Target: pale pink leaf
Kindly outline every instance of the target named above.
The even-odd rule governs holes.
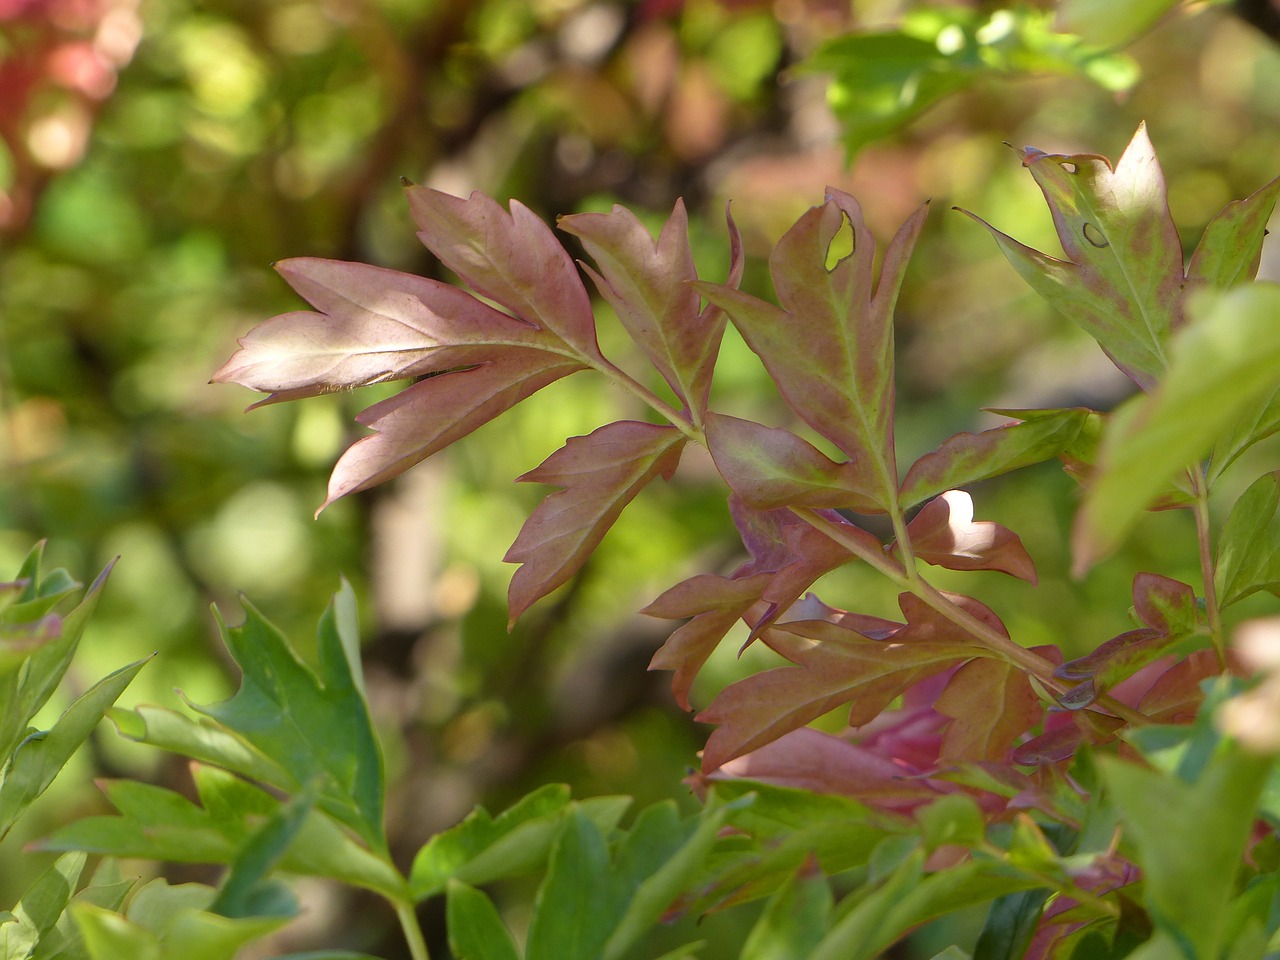
[[[861,475],[860,488],[874,491],[879,507],[887,509],[896,493],[897,479],[893,448],[893,354],[892,311],[909,254],[925,217],[924,207],[907,221],[887,249],[878,286],[873,281],[874,242],[857,203],[850,195],[831,189],[826,203],[805,213],[777,245],[769,263],[781,308],[723,285],[700,283],[696,287],[713,303],[725,309],[752,350],[761,358],[787,403],[802,418],[854,460]],[[826,264],[832,241],[847,223],[853,231],[854,251],[828,271]]]
[[[698,280],[688,240],[688,220],[683,202],[679,200],[656,241],[630,210],[615,205],[610,213],[583,213],[560,218],[560,227],[579,238],[600,271],[586,268],[626,329],[675,392],[699,421],[706,408],[712,373],[726,321],[722,311],[712,308],[700,312],[700,298],[689,282]],[[731,254],[730,283],[735,286],[742,269],[741,243],[730,217]]]
[[[1034,564],[1017,535],[995,522],[973,521],[973,503],[969,493],[953,489],[934,498],[921,509],[908,525],[907,532],[913,551],[918,558],[935,565],[958,570],[990,570],[1002,572],[1034,584],[1038,581]]]
[[[291,312],[264,321],[239,341],[241,347],[213,377],[215,382],[232,382],[273,395],[273,399],[292,399],[484,362],[512,346],[535,346],[546,339],[533,327],[489,307],[459,288],[400,272],[362,264],[302,257],[277,264],[276,269],[318,312]]]
[[[547,497],[529,516],[504,560],[521,564],[513,576],[509,590],[510,621],[514,622],[530,605],[568,580],[581,566],[629,502],[655,477],[669,478],[677,466],[686,436],[673,426],[619,420],[606,425],[583,437],[573,437],[538,467],[517,479],[524,481],[545,483],[566,488]]]
[[[583,357],[600,360],[590,299],[574,264],[548,226],[519,201],[511,200],[509,212],[491,198],[476,191],[466,200],[414,184],[405,191],[423,244],[473,289],[512,311],[517,317],[553,333]]]
[[[853,462],[835,463],[807,441],[789,431],[726,415],[708,413],[706,419],[707,444],[718,469],[730,488],[748,504],[761,510],[782,506],[845,507],[861,512],[877,512],[881,509],[874,490],[867,487],[865,471]]]
[[[341,497],[394,478],[412,466],[464,436],[552,382],[584,368],[579,361],[529,348],[505,349],[498,358],[469,369],[443,373],[418,382],[398,394],[361,412],[356,419],[377,432],[353,444],[334,466],[324,507]]]

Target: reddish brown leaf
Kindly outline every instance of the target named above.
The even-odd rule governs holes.
[[[807,441],[789,431],[726,415],[708,413],[706,419],[707,444],[718,469],[730,488],[752,507],[767,509],[780,506],[845,507],[861,512],[880,512],[874,491],[865,487],[865,471],[852,462],[834,463]]]
[[[1051,411],[1010,411],[1008,415],[1017,416],[1024,422],[1011,423],[977,433],[959,433],[947,439],[936,450],[921,457],[910,468],[902,484],[900,496],[903,507],[908,507],[951,489],[1055,458],[1073,449],[1086,426],[1100,416],[1085,408],[1065,408]]]
[[[536,347],[541,339],[535,329],[486,305],[460,289],[431,280],[363,264],[307,258],[282,261],[275,267],[293,288],[321,312],[292,312],[268,319],[239,340],[240,348],[213,376],[215,382],[234,382],[272,395],[271,400],[299,398],[386,380],[406,378],[491,360],[509,346]]]
[[[1220,673],[1220,668],[1215,651],[1205,649],[1191,654],[1162,673],[1143,694],[1137,705],[1139,710],[1156,722],[1170,724],[1192,722],[1204,698],[1201,682]]]
[[[935,709],[953,719],[943,738],[941,757],[952,760],[1006,762],[1010,751],[1019,738],[1038,722],[1044,711],[1025,672],[1001,660],[983,658],[972,660],[960,667],[934,704]]]
[[[621,420],[601,427],[585,437],[570,438],[564,446],[518,480],[551,484],[566,488],[547,497],[527,519],[504,560],[520,564],[509,587],[510,620],[512,624],[531,604],[568,580],[578,570],[626,506],[644,486],[660,475],[668,479],[676,468],[686,437],[676,427]]]
[[[1038,581],[1034,564],[1017,535],[997,523],[973,521],[973,500],[965,491],[953,490],[933,499],[921,509],[908,525],[907,532],[914,554],[929,563],[955,570],[992,570],[1006,573],[1034,584]]]
[[[504,351],[499,358],[470,369],[444,373],[412,385],[400,393],[361,412],[356,419],[378,432],[353,444],[337,462],[330,478],[325,506],[339,498],[390,479],[467,434],[555,380],[584,368],[581,362],[537,350],[516,348]]]
[[[854,198],[831,188],[825,205],[808,210],[780,241],[771,257],[770,267],[781,308],[722,285],[699,283],[698,288],[711,302],[723,308],[770,373],[787,403],[797,414],[854,460],[862,477],[858,489],[875,491],[875,501],[886,510],[896,494],[897,480],[892,437],[893,395],[892,312],[908,257],[926,213],[924,207],[907,221],[887,249],[878,286],[873,284],[875,244]],[[853,231],[854,251],[828,271],[827,260],[832,241],[847,223]]]
[[[1015,748],[1010,758],[1016,764],[1034,766],[1056,763],[1069,759],[1081,745],[1106,743],[1114,739],[1124,722],[1118,719],[1090,712],[1082,711],[1068,714],[1057,724]]]
[[[973,215],[967,214],[988,229],[1015,269],[1042,297],[1092,335],[1117,366],[1144,389],[1150,389],[1167,366],[1168,335],[1181,324],[1183,265],[1180,240],[1168,210],[1165,181],[1144,127],[1140,127],[1114,170],[1107,159],[1094,155],[1050,155],[1030,147],[1024,150],[1023,164],[1030,170],[1048,202],[1067,261],[1055,259],[1019,243]]]
[[[629,333],[699,422],[706,409],[712,372],[726,322],[722,311],[713,308],[700,312],[700,298],[689,283],[698,279],[688,241],[688,222],[683,202],[679,200],[656,241],[630,210],[615,205],[610,213],[585,213],[559,218],[561,228],[580,238],[600,270],[586,269]],[[730,286],[735,286],[743,268],[741,243],[732,220],[728,218],[731,243]]]
[[[602,360],[597,343],[590,299],[575,266],[548,226],[522,204],[512,199],[509,213],[492,199],[476,191],[466,200],[413,184],[405,192],[423,244],[448,267],[476,291],[506,307],[518,317],[556,335],[576,353],[595,360]]]

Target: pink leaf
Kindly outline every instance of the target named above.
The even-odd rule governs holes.
[[[327,498],[323,507],[345,495],[371,487],[392,478],[490,420],[553,381],[584,368],[578,361],[539,350],[516,348],[504,351],[499,358],[467,370],[446,372],[414,384],[398,394],[363,411],[356,419],[378,432],[355,443],[342,455],[331,474]]]
[[[806,212],[780,241],[769,261],[781,309],[726,286],[702,283],[696,285],[711,302],[725,309],[752,350],[761,358],[786,401],[798,415],[855,461],[863,478],[858,488],[875,491],[875,501],[886,510],[894,497],[897,478],[893,450],[893,356],[892,313],[908,256],[924,220],[925,207],[908,219],[886,251],[878,286],[873,284],[874,240],[866,227],[858,203],[848,194],[829,188],[827,202]],[[826,264],[832,241],[847,222],[853,231],[854,251],[828,271]]]
[[[950,489],[1003,474],[1057,457],[1073,449],[1087,425],[1096,433],[1099,415],[1083,408],[1068,408],[1050,411],[1007,411],[1008,415],[1017,416],[1025,422],[1011,423],[977,433],[960,433],[945,440],[938,449],[919,458],[909,470],[902,484],[900,498],[903,506],[910,506]]]
[[[1037,580],[1034,564],[1016,534],[995,522],[973,522],[973,501],[965,491],[951,490],[933,499],[921,509],[908,525],[907,530],[912,549],[916,556],[932,564],[955,570],[992,570],[999,571],[1035,584]]]
[[[700,299],[689,283],[698,279],[688,241],[688,219],[682,200],[678,201],[656,242],[632,212],[616,204],[610,213],[585,213],[560,218],[561,228],[580,238],[600,270],[586,269],[627,330],[675,392],[699,421],[706,408],[712,372],[726,322],[722,311],[713,308],[700,312]],[[743,268],[740,239],[730,217],[731,256],[730,283],[735,286]]]
[[[866,487],[864,472],[853,462],[834,463],[807,441],[788,431],[725,415],[708,413],[706,419],[707,444],[718,469],[731,489],[752,507],[767,509],[780,506],[845,507],[862,512],[878,512],[879,506],[874,492]]]
[[[573,437],[535,469],[517,478],[521,481],[546,483],[566,488],[547,497],[528,518],[504,559],[521,565],[514,574],[509,589],[510,622],[514,622],[530,605],[568,580],[578,570],[629,502],[651,481],[660,475],[668,479],[676,469],[686,437],[676,427],[620,420],[603,426],[585,437]]]
[[[421,240],[444,264],[478,292],[504,306],[521,319],[553,333],[582,357],[602,360],[596,340],[594,320],[589,297],[574,264],[548,226],[521,203],[512,199],[509,213],[494,200],[476,191],[466,200],[414,184],[405,190]]]
[[[1010,751],[1019,738],[1041,718],[1043,710],[1027,676],[1023,671],[1003,661],[991,659],[974,659],[960,667],[935,703],[935,709],[953,719],[944,736],[941,757],[969,761],[1008,762]]]
[[[275,269],[320,312],[290,312],[265,321],[240,340],[240,350],[213,376],[216,382],[233,382],[273,395],[272,399],[293,399],[386,380],[405,378],[494,359],[506,346],[535,346],[540,341],[537,330],[490,307],[460,289],[428,279],[358,263],[304,258],[282,261]]]
[[[1150,390],[1167,366],[1168,335],[1182,323],[1183,264],[1180,240],[1168,210],[1164,178],[1145,130],[1141,125],[1114,170],[1105,158],[1094,155],[1052,155],[1027,147],[1022,160],[1038,183],[1048,203],[1067,261],[1055,259],[1017,242],[971,214],[967,214],[988,229],[1012,265],[1040,295],[1093,336],[1121,370],[1145,390]]]

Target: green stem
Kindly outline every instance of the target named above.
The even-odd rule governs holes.
[[[429,952],[415,911],[412,903],[398,900],[393,902],[411,957],[415,960],[430,960]]]
[[[691,440],[698,443],[704,443],[704,436],[701,430],[686,417],[624,371],[607,361],[602,362],[577,355],[576,359],[586,363],[604,376],[616,386],[641,400],[679,429]]]
[[[1221,613],[1216,592],[1211,531],[1208,503],[1208,484],[1200,468],[1192,468],[1189,472],[1195,496],[1194,513],[1203,586],[1203,593],[1209,625],[1211,641],[1221,669],[1226,669],[1225,642]]]
[[[793,512],[882,573],[902,589],[912,593],[949,621],[960,627],[995,655],[1033,675],[1046,689],[1056,694],[1066,693],[1071,687],[1053,675],[1056,667],[1052,662],[1023,647],[980,620],[949,599],[920,576],[911,576],[892,559],[867,549],[855,538],[812,509],[792,507]],[[1095,705],[1133,725],[1143,725],[1151,722],[1147,716],[1107,695],[1096,698]]]

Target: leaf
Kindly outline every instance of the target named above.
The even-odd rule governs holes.
[[[1136,863],[1143,871],[1143,901],[1158,930],[1173,940],[1185,956],[1218,956],[1230,898],[1256,814],[1257,802],[1272,766],[1271,761],[1226,743],[1193,783],[1111,757],[1099,757],[1100,770],[1123,821],[1126,837],[1137,849]]]
[[[877,498],[878,490],[867,486],[866,471],[850,460],[842,463],[833,462],[807,441],[787,430],[768,427],[752,421],[709,412],[706,419],[707,446],[721,475],[730,489],[752,507],[765,510],[782,506],[842,507],[865,513],[881,511]]]
[[[288,849],[297,838],[315,803],[314,791],[304,789],[302,793],[281,805],[249,837],[240,847],[209,910],[224,917],[239,918],[262,915],[261,900],[269,875],[279,864]],[[296,912],[296,904],[294,910],[286,911],[285,916]]]
[[[1280,285],[1261,283],[1217,293],[1201,289],[1188,305],[1194,321],[1175,340],[1171,370],[1155,393],[1132,400],[1118,411],[1103,438],[1098,474],[1078,514],[1073,535],[1074,569],[1078,575],[1117,546],[1173,474],[1200,459],[1233,421],[1275,392],[1275,372],[1280,366],[1280,325],[1274,321],[1280,310]]]
[[[686,438],[675,426],[617,420],[583,437],[574,437],[536,468],[517,479],[524,482],[540,482],[566,488],[549,496],[531,513],[504,559],[521,565],[512,578],[509,590],[509,618],[512,623],[536,601],[564,583],[578,571],[629,502],[655,477],[670,479],[677,466]]]
[[[449,949],[458,960],[520,960],[516,945],[491,900],[481,891],[452,879],[447,888],[446,918],[448,933]]]
[[[14,753],[5,770],[0,789],[0,838],[7,834],[23,811],[42,794],[101,720],[106,712],[150,658],[146,658],[119,669],[97,682],[71,704],[48,731],[32,734]]]
[[[499,357],[468,369],[448,371],[415,383],[401,392],[362,411],[355,419],[377,432],[356,442],[340,457],[331,474],[325,506],[346,495],[373,487],[396,476],[481,426],[554,381],[585,368],[577,359],[541,350],[514,347],[503,351]]]
[[[378,742],[343,640],[339,637],[333,604],[325,613],[318,632],[319,672],[315,673],[300,660],[283,636],[250,603],[244,600],[245,622],[233,628],[217,617],[224,641],[242,671],[241,686],[232,698],[209,706],[192,706],[245,739],[287,773],[287,781],[273,785],[293,793],[314,782],[319,794],[318,806],[349,826],[376,852],[387,850],[383,822],[383,768]]]
[[[0,956],[22,960],[35,955],[37,949],[44,948],[46,953],[49,945],[46,938],[55,928],[74,893],[87,858],[83,853],[68,853],[61,857],[32,883],[14,909],[8,922],[0,922]]]
[[[519,318],[551,333],[584,357],[602,360],[596,340],[594,321],[589,296],[571,259],[544,222],[520,202],[511,200],[509,214],[493,199],[475,191],[466,200],[416,185],[407,185],[406,194],[419,237],[427,248],[477,292],[508,308]]]
[[[729,630],[760,598],[772,577],[765,572],[743,578],[731,578],[710,574],[697,575],[666,591],[641,611],[643,615],[668,619],[690,617],[688,622],[674,631],[654,655],[649,665],[649,670],[674,670],[673,693],[681,709],[690,710],[689,693],[696,675]]]
[[[958,629],[938,619],[907,594],[900,600],[909,622],[886,640],[872,639],[827,618],[776,623],[763,635],[769,646],[797,665],[760,672],[730,685],[696,718],[701,722],[718,724],[703,752],[703,773],[710,773],[729,760],[756,749],[846,703],[854,702],[849,723],[855,727],[872,719],[907,687],[959,660],[968,659],[981,653]]]
[[[944,441],[938,449],[919,458],[908,471],[901,488],[900,499],[903,506],[908,507],[963,485],[1000,475],[1057,457],[1071,449],[1087,426],[1099,418],[1098,413],[1082,408],[1067,408],[1048,411],[999,410],[994,412],[1017,418],[1025,422],[1010,423],[977,433],[960,433]]]
[[[1188,265],[1187,281],[1205,283],[1218,288],[1226,288],[1253,281],[1258,271],[1267,224],[1280,197],[1280,176],[1244,199],[1230,202],[1207,225]]]
[[[892,438],[893,386],[892,312],[910,252],[928,210],[922,206],[902,227],[885,252],[879,283],[873,286],[875,244],[856,201],[848,194],[829,188],[827,203],[804,214],[779,242],[770,259],[770,268],[781,309],[725,286],[700,282],[696,286],[709,300],[726,311],[753,352],[759,356],[791,409],[854,461],[862,479],[857,488],[876,492],[873,498],[881,509],[889,509],[896,496],[897,481]],[[847,222],[853,233],[854,251],[828,271],[826,264],[831,243]]]
[[[973,960],[1020,960],[1024,957],[1041,918],[1045,903],[1052,891],[1045,889],[1030,889],[1007,894],[994,901],[974,949]]]
[[[1058,11],[1059,21],[1065,31],[1079,35],[1089,43],[1109,48],[1120,47],[1129,43],[1151,27],[1177,4],[1179,0],[1064,0]]]
[[[262,322],[238,342],[240,349],[214,374],[213,382],[235,383],[273,395],[263,403],[302,398],[373,383],[414,377],[497,359],[507,348],[548,346],[555,342],[530,325],[488,306],[454,285],[365,264],[301,257],[275,264],[280,275],[319,312],[290,312]]]
[[[632,212],[616,204],[610,213],[583,213],[559,218],[559,227],[582,240],[587,253],[595,260],[600,272],[585,268],[630,334],[698,423],[706,410],[713,371],[726,320],[722,311],[712,307],[700,312],[700,299],[690,283],[698,279],[689,246],[687,214],[682,199],[677,201],[656,242]],[[736,286],[743,269],[741,241],[731,217],[727,218],[732,249],[729,286]]]
[[[1280,514],[1276,511],[1280,503],[1280,471],[1274,471],[1262,475],[1250,485],[1235,503],[1219,536],[1217,561],[1215,567],[1215,585],[1220,606],[1224,608],[1259,590],[1275,593],[1280,590]]]
[[[526,960],[596,960],[613,926],[617,904],[607,881],[610,857],[608,846],[598,827],[575,810],[568,818],[551,852],[546,875],[538,889],[526,949]]]
[[[1043,708],[1025,672],[1003,661],[991,659],[974,659],[960,667],[934,703],[934,710],[953,719],[944,735],[940,753],[941,758],[1006,763],[1013,745],[1041,718]]]
[[[770,900],[749,935],[741,953],[741,960],[806,960],[823,936],[833,901],[830,886],[816,859],[811,856],[784,884]]]
[[[921,509],[907,526],[908,539],[915,556],[929,563],[955,570],[992,570],[1002,572],[1034,584],[1038,581],[1034,564],[1016,534],[1001,525],[986,521],[974,522],[973,517],[973,500],[967,492],[952,489],[933,499]]]
[[[1151,390],[1167,368],[1167,339],[1182,322],[1180,301],[1183,278],[1181,243],[1169,213],[1163,175],[1143,124],[1114,169],[1104,157],[1092,155],[1051,155],[1032,148],[1023,149],[1023,162],[1038,183],[1049,206],[1067,261],[1054,259],[1017,242],[965,210],[966,214],[988,229],[1019,275],[1055,308],[1086,330],[1124,373],[1145,390]]]

